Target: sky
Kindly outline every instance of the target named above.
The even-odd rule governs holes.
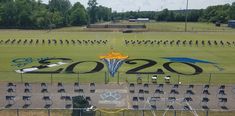
[[[186,0],[97,0],[99,6],[100,5],[101,5],[112,8],[113,11],[121,12],[128,11],[139,11],[137,10],[144,11],[160,11],[166,8],[172,10],[176,10],[185,9],[186,7]],[[188,0],[189,1],[189,9],[199,9],[206,8],[207,6],[223,4],[229,3],[230,4],[233,2],[235,2],[235,0]],[[69,1],[73,4],[77,2],[79,2],[85,6],[86,8],[88,0],[71,0]],[[48,0],[41,0],[45,3],[48,3]]]

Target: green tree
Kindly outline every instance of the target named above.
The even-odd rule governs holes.
[[[55,13],[55,15],[59,16],[59,15],[63,17],[63,21],[62,25],[66,26],[64,25],[67,25],[69,23],[68,18],[69,18],[68,13],[69,9],[70,11],[71,5],[71,4],[69,0],[50,0],[48,5],[49,9],[52,13]],[[61,24],[59,24],[60,25],[61,27]],[[59,18],[61,18],[60,16]]]
[[[88,21],[88,15],[86,10],[83,5],[78,2],[74,4],[72,8],[69,12],[70,16],[69,14],[70,24],[75,26],[82,25],[86,25]]]
[[[229,18],[235,20],[235,2],[233,2],[229,10]]]
[[[49,28],[50,22],[51,24],[49,17],[48,19],[49,15],[48,16],[49,12],[49,9],[48,11],[47,6],[46,4],[42,4],[41,1],[38,1],[38,2],[34,10],[33,11],[32,17],[33,17],[32,19],[34,23],[35,28]]]
[[[13,0],[8,0],[10,1],[7,1],[3,3],[1,3],[1,8],[0,12],[1,22],[0,21],[1,25],[1,26],[10,27],[14,27],[16,25],[17,19],[17,12],[16,12],[17,10],[15,4]]]
[[[102,22],[103,21],[110,21],[111,20],[111,16],[112,12],[111,8],[109,8],[99,5],[97,8],[97,12],[96,10],[97,14],[97,20]]]
[[[96,15],[97,9],[97,4],[98,4],[96,0],[89,0],[88,3],[88,10],[90,21],[90,23],[94,23],[97,22],[97,13]]]
[[[32,0],[15,0],[15,4],[17,9],[17,26],[20,27],[25,28],[29,28],[33,26],[33,20],[32,22],[33,17],[32,16],[34,8],[35,8],[36,2]]]

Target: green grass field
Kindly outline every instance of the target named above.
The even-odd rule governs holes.
[[[138,59],[142,58],[157,61],[158,64],[152,67],[141,71],[154,71],[160,67],[167,74],[158,76],[163,77],[166,75],[171,75],[173,84],[180,81],[184,84],[203,84],[211,82],[212,84],[235,84],[235,63],[234,58],[235,46],[227,47],[229,46],[206,46],[204,47],[200,45],[197,48],[195,45],[191,46],[181,46],[147,45],[134,46],[132,45],[126,46],[123,40],[194,40],[192,41],[201,40],[215,40],[220,41],[220,40],[232,42],[235,38],[234,30],[224,27],[215,29],[214,24],[194,23],[189,23],[189,30],[193,29],[194,32],[172,32],[175,31],[184,31],[184,23],[149,23],[147,25],[149,30],[154,31],[151,32],[124,34],[119,32],[84,32],[81,27],[73,27],[58,29],[52,31],[42,30],[0,30],[0,40],[15,39],[55,39],[59,40],[60,39],[67,40],[65,39],[96,40],[107,40],[109,41],[107,45],[57,45],[52,44],[50,45],[46,44],[44,45],[40,44],[36,45],[22,44],[18,45],[4,44],[0,44],[0,83],[5,82],[21,82],[21,75],[15,72],[16,69],[34,66],[38,66],[38,62],[34,62],[23,67],[12,66],[12,59],[32,57],[34,59],[38,58],[53,57],[61,57],[73,59],[73,62],[90,60],[89,61],[100,61],[99,56],[110,52],[111,46],[114,50],[129,56],[129,59]],[[97,73],[89,74],[70,74],[62,73],[50,75],[51,74],[23,74],[23,81],[32,83],[41,82],[58,82],[71,83],[75,81],[78,81],[82,83],[87,83],[91,82],[104,83],[104,75],[107,70],[106,66],[103,70]],[[168,61],[162,59],[161,57],[184,57],[193,58],[215,62],[218,66],[223,68],[223,71],[219,71],[217,68],[210,64],[197,63],[196,65],[200,66],[203,70],[203,74],[192,76],[180,75],[172,73],[163,68],[163,64]],[[114,78],[110,78],[108,79],[110,83],[125,82],[136,82],[136,75],[125,74],[126,71],[132,68],[142,65],[145,62],[138,62],[138,64],[133,65],[123,64],[119,70],[119,79],[117,73]],[[38,116],[44,116],[48,115],[48,112],[43,110],[23,110],[18,113],[21,115],[29,116],[33,115]],[[172,65],[172,67],[178,71],[186,73],[192,73],[193,69],[185,65],[178,63]],[[91,69],[91,67],[96,65],[93,63],[86,63],[75,67],[75,72],[83,72]],[[51,115],[64,116],[71,115],[71,112],[67,110],[63,111],[51,111]],[[0,114],[7,116],[16,115],[16,111],[12,110],[1,110]],[[223,115],[232,116],[233,112],[212,112],[208,115],[219,116]],[[141,115],[142,111],[125,111],[125,115]],[[112,114],[101,112],[103,116],[111,116],[122,115],[122,112]],[[152,75],[142,75],[144,82],[149,82]],[[177,115],[183,115],[187,116],[192,114],[188,112],[183,112],[177,111]],[[151,111],[145,111],[144,115],[148,116],[153,115]],[[202,111],[198,111],[198,115],[207,115]],[[162,111],[156,111],[156,115],[165,113]],[[164,82],[163,78],[159,78],[159,84]],[[173,112],[169,112],[165,115],[173,115]],[[205,30],[209,30],[209,32],[196,32],[197,31],[203,31]],[[65,68],[69,65],[60,66],[60,68]],[[51,68],[49,71],[55,70],[59,68]],[[153,32],[155,31],[167,31],[165,32]],[[100,115],[100,113],[96,111],[96,115]],[[209,78],[212,72],[211,81]]]
[[[109,41],[107,45],[61,45],[57,44],[45,45],[40,44],[36,45],[22,44],[18,45],[4,44],[0,44],[0,81],[5,82],[12,81],[17,82],[21,81],[20,75],[13,70],[19,69],[18,67],[12,66],[12,60],[18,58],[23,58],[30,57],[34,59],[45,57],[58,57],[71,58],[73,62],[80,61],[100,61],[99,56],[110,52],[111,46],[114,50],[129,56],[129,59],[139,59],[141,58],[155,60],[159,64],[142,71],[154,71],[160,67],[166,74],[164,75],[172,75],[172,81],[176,82],[180,81],[184,84],[193,83],[203,84],[201,83],[208,83],[210,74],[208,73],[213,73],[212,76],[211,83],[217,84],[222,83],[232,84],[235,83],[235,78],[233,73],[235,72],[234,59],[235,46],[227,47],[229,46],[202,46],[196,47],[195,45],[191,46],[182,46],[171,45],[164,46],[152,45],[126,46],[123,40],[190,40],[196,41],[197,40],[215,40],[220,41],[220,40],[232,42],[234,41],[235,33],[233,33],[234,30],[218,32],[150,32],[138,33],[124,34],[120,32],[81,32],[81,27],[73,27],[69,28],[65,28],[54,30],[49,32],[45,30],[0,30],[0,40],[15,39],[58,39],[64,39],[96,40],[107,40]],[[183,57],[194,58],[214,62],[225,70],[220,71],[212,65],[199,63],[197,65],[203,69],[203,73],[195,76],[190,76],[180,75],[180,79],[176,74],[171,73],[161,66],[168,61],[162,59],[161,57]],[[132,82],[136,82],[136,75],[129,75],[125,74],[126,71],[132,68],[139,66],[145,62],[139,62],[138,64],[134,65],[123,64],[119,70],[119,80],[117,79],[117,75],[113,78],[109,78],[109,82],[123,82],[127,81]],[[84,83],[93,82],[104,83],[104,74],[107,69],[106,66],[103,70],[97,73],[89,74],[79,74],[79,81]],[[51,82],[51,74],[23,74],[23,81],[32,82]],[[77,81],[78,74],[69,74],[61,73],[52,75],[53,79],[53,82],[61,81],[66,82],[72,82]],[[193,69],[185,65],[176,62],[172,67],[178,71],[188,73],[192,73]],[[74,72],[83,72],[91,69],[96,64],[92,63],[85,63],[75,67]],[[166,30],[171,25],[177,27],[177,25],[183,25],[183,23],[157,23],[153,24],[149,24],[148,28],[166,27]],[[199,24],[194,23],[195,27],[214,28],[212,24],[199,23]],[[20,68],[30,67],[38,65],[37,61]],[[152,75],[142,75],[145,82],[147,82]],[[59,68],[66,68],[69,65],[64,65]],[[54,70],[58,68],[52,68],[49,70]],[[158,81],[163,82],[163,78]]]

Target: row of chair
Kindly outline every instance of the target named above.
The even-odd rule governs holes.
[[[30,45],[35,44],[52,44],[56,45],[58,44],[62,45],[64,44],[71,45],[69,44],[73,45],[77,44],[82,45],[106,45],[108,42],[108,40],[82,40],[76,39],[78,40],[70,39],[64,39],[66,40],[59,39],[61,40],[53,39],[35,39],[37,40],[33,39],[10,39],[6,40],[0,40],[0,44],[7,44],[5,45],[11,44],[9,45],[18,44],[32,44]]]
[[[16,101],[16,96],[11,95],[7,95],[6,97],[5,95],[5,99],[7,103],[5,107],[5,108],[9,108],[13,106],[16,102],[15,99]],[[53,101],[51,96],[45,95],[42,98],[42,99],[44,102],[44,108],[49,108],[53,105]],[[22,107],[23,108],[27,108],[31,106],[32,102],[31,100],[32,96],[28,95],[24,95],[23,97],[22,95],[22,101],[23,99],[24,103]],[[61,99],[65,101],[65,108],[71,108],[72,106],[72,96],[65,95],[67,96],[62,96]],[[83,96],[90,104],[91,102],[91,97],[89,96]]]
[[[192,45],[200,46],[198,45],[207,46],[205,45],[210,46],[214,45],[217,46],[235,46],[235,41],[229,42],[230,41],[219,40],[221,41],[215,40],[206,40],[208,41],[204,40],[124,40],[125,45],[171,45],[171,46],[175,45],[180,46],[180,45],[187,46],[185,45],[194,46]]]
[[[16,90],[16,85],[12,83],[8,83],[7,86],[7,92],[10,93],[14,93]],[[77,83],[74,83],[74,92],[82,93],[85,91],[80,87],[79,83],[75,82]],[[64,93],[66,92],[64,87],[63,83],[59,82],[57,85],[58,91],[56,92],[60,93]],[[24,93],[30,93],[32,92],[32,88],[31,84],[27,83],[24,83],[25,88],[24,89]],[[48,85],[45,83],[41,83],[41,93],[48,93]],[[90,91],[91,93],[95,93],[96,87],[95,83],[90,83]]]

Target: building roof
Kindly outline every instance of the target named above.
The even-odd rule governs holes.
[[[235,23],[235,20],[230,20],[227,22],[231,23]]]
[[[150,19],[148,18],[137,18],[137,20],[144,20],[145,21]]]

